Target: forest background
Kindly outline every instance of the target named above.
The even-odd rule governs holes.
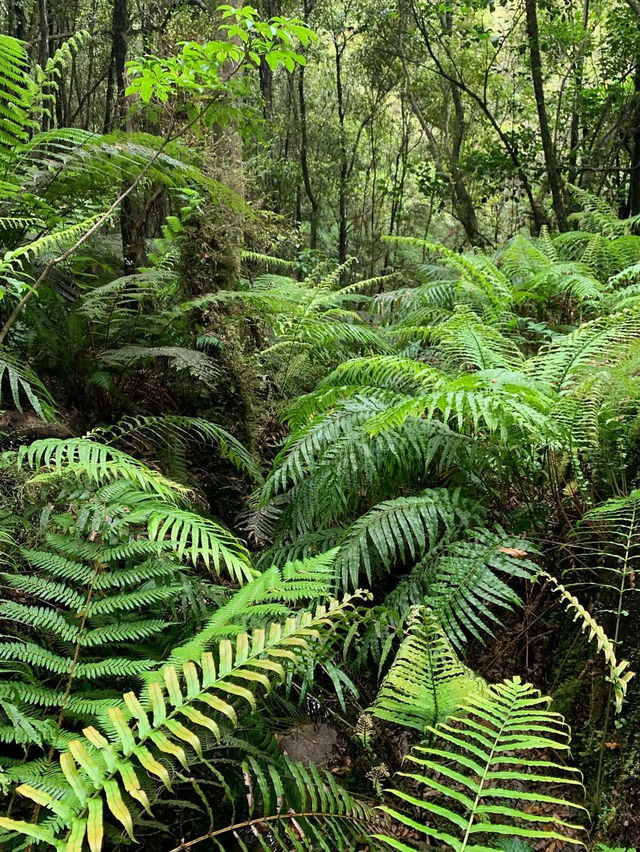
[[[640,842],[640,773],[637,570],[640,544],[640,7],[638,0],[348,0],[270,0],[240,9],[199,0],[5,0],[0,6],[0,440],[0,777],[2,848],[87,848],[358,849],[634,849]]]

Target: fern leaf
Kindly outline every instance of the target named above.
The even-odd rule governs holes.
[[[381,719],[416,729],[423,733],[427,727],[445,719],[462,704],[464,699],[480,691],[485,682],[460,662],[451,643],[432,613],[426,607],[414,607],[408,618],[406,635],[399,648],[392,664],[379,689],[374,703],[369,712]]]
[[[568,728],[561,716],[548,710],[550,700],[516,677],[467,698],[458,714],[430,729],[437,740],[433,746],[420,745],[408,757],[409,770],[398,774],[411,780],[418,792],[414,795],[399,789],[391,791],[400,802],[418,810],[415,818],[392,807],[380,806],[382,810],[402,825],[457,852],[498,849],[505,836],[582,846],[583,827],[564,814],[585,812],[584,808],[557,794],[554,787],[582,790],[576,770],[548,759],[548,751],[568,752],[570,739]],[[378,833],[377,838],[404,852],[417,848]],[[544,802],[550,812],[539,814],[529,805]],[[442,805],[433,801],[434,794],[439,794]]]

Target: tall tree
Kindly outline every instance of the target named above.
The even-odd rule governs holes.
[[[548,182],[552,197],[557,226],[560,231],[567,231],[569,227],[565,210],[561,175],[555,150],[550,132],[544,93],[543,72],[537,9],[537,0],[525,0],[525,4],[530,67],[538,116],[539,129],[544,155]]]

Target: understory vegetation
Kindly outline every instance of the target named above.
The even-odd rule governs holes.
[[[635,3],[401,3],[391,11],[366,5],[242,8],[160,3],[34,4],[14,1],[5,8],[8,34],[0,35],[0,797],[2,850],[222,849],[227,850],[630,850],[640,844],[640,638],[640,235],[639,65],[640,7]],[[507,80],[513,82],[512,126],[506,126]]]

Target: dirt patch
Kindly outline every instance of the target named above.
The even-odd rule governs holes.
[[[306,765],[313,763],[320,766],[327,766],[334,755],[334,750],[337,743],[338,735],[335,729],[329,725],[324,723],[315,724],[311,723],[306,723],[289,732],[278,737],[278,744],[281,751],[293,760],[300,761]]]

